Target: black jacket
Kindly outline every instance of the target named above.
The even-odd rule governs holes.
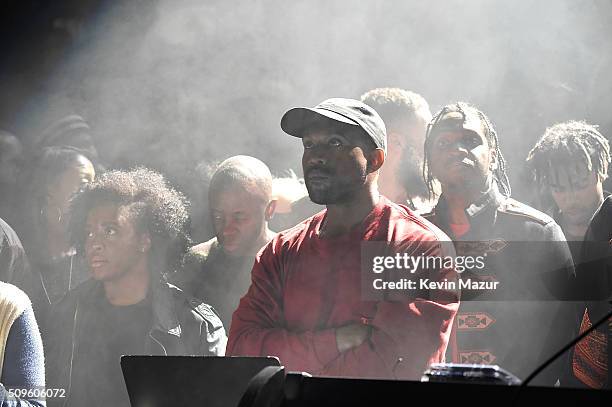
[[[143,338],[145,353],[153,355],[191,355],[224,356],[227,339],[223,325],[215,311],[208,305],[187,296],[179,289],[167,283],[152,284],[152,326],[147,336]],[[100,296],[103,289],[102,283],[94,280],[88,280],[72,291],[52,309],[47,330],[47,344],[45,342],[47,387],[66,389],[67,399],[54,399],[55,405],[70,406],[70,390],[74,375],[81,372],[73,372],[73,362],[80,343],[89,340],[89,332],[81,328],[85,321],[95,320]]]
[[[593,311],[592,320],[603,317],[609,310],[609,305],[604,302],[612,299],[612,196],[608,196],[604,201],[593,217],[587,230],[579,259],[579,265],[577,269],[581,298],[589,302],[589,308]]]
[[[462,301],[456,321],[456,343],[450,346],[455,361],[463,363],[497,364],[523,379],[549,357],[571,340],[577,328],[578,321],[573,307],[567,302],[555,301],[556,297],[565,296],[575,277],[571,255],[560,227],[548,216],[524,204],[500,194],[495,184],[489,191],[465,210],[470,224],[469,232],[454,241],[458,256],[486,256],[485,270],[469,270],[463,273],[462,278],[479,278],[485,275],[501,282],[501,289],[483,292],[462,290],[461,297]],[[423,216],[452,237],[453,233],[449,225],[447,204],[443,195],[433,211]],[[566,375],[568,362],[566,354],[555,366],[544,371],[535,383],[551,385]]]
[[[580,256],[577,272],[581,299],[585,300],[586,310],[584,317],[589,319],[590,324],[585,324],[584,328],[602,319],[611,311],[612,289],[612,196],[608,196],[594,215],[586,233]],[[592,339],[583,345],[587,348],[589,362],[585,364],[579,360],[573,360],[578,365],[583,365],[582,369],[590,376],[597,379],[606,388],[612,388],[612,377],[609,372],[612,364],[612,355],[610,351],[612,340],[612,319],[608,319],[608,323],[604,323],[597,328],[598,333],[589,334],[590,338],[599,337],[605,342],[600,346],[591,346],[597,341]],[[591,370],[594,366],[603,363],[604,367],[600,377]]]

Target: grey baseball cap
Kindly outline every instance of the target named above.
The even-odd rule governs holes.
[[[320,103],[313,108],[301,107],[292,108],[285,113],[281,120],[281,127],[283,131],[290,135],[301,138],[306,130],[314,124],[326,119],[329,120],[359,127],[370,137],[377,147],[383,150],[386,155],[387,149],[387,140],[386,129],[383,121],[377,112],[371,107],[357,100],[342,98],[331,98]]]

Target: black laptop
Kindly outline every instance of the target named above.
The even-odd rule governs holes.
[[[178,405],[193,405],[205,407],[230,407],[237,406],[251,379],[265,367],[280,365],[279,360],[273,357],[159,356],[122,356],[121,363],[123,374],[132,407],[174,407]]]

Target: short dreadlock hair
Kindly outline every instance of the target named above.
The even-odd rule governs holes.
[[[410,91],[398,88],[377,88],[364,93],[361,97],[361,101],[373,108],[379,113],[385,124],[388,132],[392,131],[396,131],[405,123],[414,123],[420,116],[427,124],[431,119],[432,115],[428,103],[420,94]]]
[[[608,178],[608,167],[611,159],[609,141],[598,131],[597,127],[584,121],[568,121],[559,123],[547,128],[544,134],[529,153],[526,160],[530,171],[537,186],[543,204],[550,204],[549,199],[548,186],[553,182],[550,178],[555,176],[561,169],[566,171],[574,166],[577,170],[581,165],[590,172],[595,172],[602,182]]]
[[[71,213],[69,227],[71,240],[79,255],[84,253],[86,221],[91,210],[101,205],[112,204],[126,208],[136,230],[148,233],[151,239],[151,262],[153,269],[161,273],[173,271],[180,266],[181,261],[191,242],[187,231],[189,222],[188,203],[183,195],[170,186],[161,174],[145,168],[137,168],[129,171],[114,170],[105,173],[95,181],[84,186],[80,192],[75,195],[71,202]]]
[[[453,112],[461,113],[464,123],[468,115],[474,116],[479,119],[481,126],[490,148],[494,148],[497,155],[497,167],[492,174],[502,194],[508,198],[511,194],[511,186],[506,171],[506,163],[500,149],[498,136],[490,119],[481,111],[475,107],[465,102],[456,102],[445,106],[438,112],[434,116],[427,129],[424,152],[423,175],[431,196],[435,195],[435,179],[433,175],[429,164],[430,158],[430,150],[432,145],[432,141],[436,128],[446,114]]]

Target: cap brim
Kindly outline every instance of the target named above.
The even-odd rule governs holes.
[[[305,129],[322,120],[328,120],[356,126],[360,125],[352,120],[342,115],[325,109],[313,108],[292,108],[284,114],[281,120],[281,127],[284,132],[292,136],[301,138]]]

